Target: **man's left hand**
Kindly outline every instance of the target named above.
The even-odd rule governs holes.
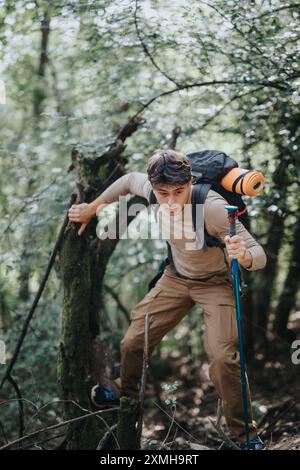
[[[224,240],[228,254],[229,259],[236,259],[243,266],[247,268],[251,266],[252,262],[252,258],[251,254],[247,248],[244,239],[239,235],[235,235],[231,237],[228,234],[224,239]]]

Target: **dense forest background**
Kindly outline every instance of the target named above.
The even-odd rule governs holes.
[[[148,284],[166,255],[165,241],[122,239],[111,242],[98,240],[95,231],[97,219],[79,240],[66,218],[70,202],[90,202],[120,176],[132,171],[145,171],[146,160],[156,148],[174,147],[186,153],[203,149],[219,149],[234,157],[242,167],[262,171],[268,181],[264,193],[255,198],[246,198],[251,217],[251,231],[266,250],[268,262],[264,270],[246,275],[249,291],[243,300],[249,372],[251,379],[255,416],[271,445],[284,446],[285,438],[291,448],[299,432],[300,412],[297,400],[299,367],[291,362],[292,342],[299,336],[300,226],[299,165],[300,161],[300,4],[295,1],[264,0],[246,1],[147,0],[55,1],[0,0],[1,127],[0,194],[1,229],[0,234],[0,339],[6,343],[6,365],[0,364],[0,441],[1,445],[37,430],[72,419],[91,409],[86,392],[88,385],[104,374],[117,375],[119,363],[119,343],[127,328],[131,309],[147,292]],[[188,447],[193,442],[218,447],[222,441],[207,417],[215,415],[217,399],[207,376],[207,362],[203,345],[203,322],[201,309],[198,305],[161,344],[152,358],[148,388],[149,399],[145,405],[142,446]],[[22,447],[57,448],[96,448],[109,423],[114,424],[115,416],[113,411],[106,423],[94,417],[38,435],[36,439],[22,441]],[[131,229],[145,215],[146,210],[131,221]],[[115,203],[108,212],[108,217],[115,217],[118,209]]]

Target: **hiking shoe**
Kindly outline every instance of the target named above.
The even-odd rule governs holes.
[[[264,450],[266,446],[265,445],[261,438],[258,435],[256,438],[252,439],[250,439],[248,443],[247,441],[241,443],[240,446],[241,450]]]
[[[91,389],[91,402],[92,402],[94,406],[98,407],[110,405],[119,404],[119,397],[116,392],[116,391],[109,387],[98,384]]]

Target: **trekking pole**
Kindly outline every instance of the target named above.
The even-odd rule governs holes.
[[[242,395],[243,401],[244,421],[247,449],[249,448],[249,436],[248,411],[247,388],[246,372],[245,367],[244,344],[244,339],[241,306],[240,302],[239,279],[239,270],[238,263],[237,259],[232,259],[231,264],[232,265],[233,277],[234,292],[236,309],[236,316],[238,333],[239,343],[240,366],[241,372]],[[230,226],[230,237],[236,235],[236,219],[238,207],[234,206],[227,205],[225,207],[228,213],[228,219]]]

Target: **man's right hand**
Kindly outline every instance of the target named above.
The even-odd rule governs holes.
[[[72,223],[73,222],[81,223],[80,230],[79,228],[78,235],[81,235],[90,221],[93,216],[90,209],[90,205],[86,203],[80,203],[82,204],[72,205],[70,208],[68,212],[69,219]]]

